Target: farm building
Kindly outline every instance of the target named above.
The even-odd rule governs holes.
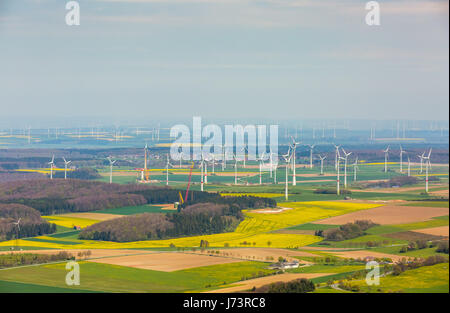
[[[269,266],[269,269],[286,269],[297,268],[299,267],[299,263],[298,261],[295,261],[291,262],[280,262],[274,263]]]

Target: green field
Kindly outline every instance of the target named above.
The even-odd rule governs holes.
[[[161,207],[152,205],[142,205],[140,206],[130,206],[117,208],[100,210],[96,211],[92,211],[92,213],[116,214],[119,215],[128,215],[146,213],[169,213],[173,211],[167,210],[162,210]]]
[[[405,271],[398,276],[394,276],[390,275],[385,277],[381,277],[379,286],[369,286],[363,281],[359,281],[351,282],[351,285],[356,285],[360,287],[362,292],[395,292],[418,293],[449,293],[449,263],[443,263],[431,266],[426,266],[415,269]]]
[[[244,261],[244,262],[215,265],[171,272],[165,272],[133,268],[129,267],[87,262],[80,262],[80,285],[75,288],[89,291],[122,292],[190,292],[216,289],[223,285],[233,283],[245,276],[250,277],[260,272],[269,273],[274,271],[267,270],[267,263]],[[64,263],[10,269],[0,271],[0,281],[6,281],[60,288],[67,288],[65,281],[66,272]]]

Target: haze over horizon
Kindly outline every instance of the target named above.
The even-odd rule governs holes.
[[[0,3],[0,93],[1,121],[23,125],[28,122],[78,119],[85,118],[110,122],[168,119],[191,119],[195,115],[213,119],[350,119],[433,120],[448,121],[449,108],[448,1],[399,0],[381,1],[381,26],[370,27],[365,24],[365,1],[351,0],[326,0],[320,1],[298,0],[111,0],[79,1],[81,9],[81,26],[65,25],[66,1],[48,0],[7,0]]]

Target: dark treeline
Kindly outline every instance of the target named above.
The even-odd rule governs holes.
[[[71,171],[67,171],[67,178],[74,179],[88,180],[92,180],[101,178],[101,176],[96,169],[90,168],[81,168]],[[59,171],[54,173],[54,178],[64,178],[64,171]]]
[[[372,183],[368,183],[364,184],[364,187],[367,188],[379,187],[380,188],[390,188],[394,186],[398,186],[399,187],[416,184],[419,180],[415,177],[411,176],[396,176],[394,177],[393,177],[387,181],[381,181]]]
[[[110,184],[95,181],[54,179],[55,180],[41,180],[0,183],[0,203],[18,203],[35,208],[43,215],[48,215],[72,212],[82,212],[128,206],[134,206],[148,204],[156,204],[173,203],[179,200],[179,193],[184,194],[185,190],[178,190],[165,187],[158,187],[133,184],[126,185]],[[249,196],[231,197],[222,197],[218,194],[196,191],[191,191],[189,195],[189,201],[180,206],[180,210],[189,205],[207,202],[219,204],[225,204],[231,207],[236,207],[240,209],[266,207],[275,207],[277,204],[275,200],[268,198],[261,198]]]
[[[311,292],[315,290],[315,286],[313,282],[305,278],[301,278],[293,281],[287,282],[277,282],[267,285],[262,286],[258,288],[253,288],[251,292],[262,293],[304,293]]]
[[[315,235],[324,237],[326,240],[333,241],[339,241],[351,239],[362,236],[366,234],[365,230],[378,225],[369,220],[358,220],[353,223],[349,223],[342,225],[338,228],[329,229],[324,231],[320,230],[316,231]]]
[[[186,207],[180,212],[169,214],[153,214],[147,213],[123,217],[98,223],[90,226],[83,229],[79,236],[80,239],[126,242],[133,241],[159,239],[172,238],[176,237],[219,233],[233,230],[243,218],[242,212],[237,206],[225,204],[201,203]]]
[[[43,219],[41,217],[38,211],[30,207],[19,204],[0,204],[0,241],[8,240],[20,238],[38,236],[53,233],[56,231],[56,225],[49,223]],[[18,221],[20,217],[20,229],[13,223]]]

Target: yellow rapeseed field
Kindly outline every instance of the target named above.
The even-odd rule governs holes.
[[[75,226],[78,226],[82,228],[86,227],[99,222],[99,220],[97,220],[82,218],[63,216],[54,215],[52,216],[41,216],[48,221],[57,225],[65,227],[72,228]]]

